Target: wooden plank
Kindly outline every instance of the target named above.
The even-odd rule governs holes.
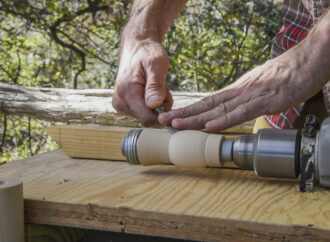
[[[141,234],[210,241],[223,240],[243,240],[247,241],[262,240],[303,240],[308,241],[327,240],[330,236],[330,191],[318,187],[314,193],[300,193],[298,182],[294,180],[279,180],[256,177],[253,172],[231,169],[185,169],[169,165],[144,167],[130,165],[124,162],[115,162],[81,159],[71,159],[59,150],[3,165],[0,169],[0,177],[18,177],[24,180],[24,189],[26,222],[78,227]]]
[[[104,159],[117,160],[125,160],[125,158],[121,152],[121,142],[124,136],[128,133],[131,128],[124,127],[108,126],[83,126],[65,125],[60,126],[48,127],[46,130],[49,135],[59,144],[61,148],[65,153],[71,157],[84,158]]]
[[[47,133],[58,143],[61,148],[68,156],[78,158],[104,159],[113,160],[125,160],[125,158],[121,152],[121,142],[123,137],[133,128],[112,126],[89,126],[67,125],[61,125],[46,128]],[[226,138],[232,139],[238,136],[236,135],[226,134]],[[169,132],[165,129],[162,129],[163,132]]]

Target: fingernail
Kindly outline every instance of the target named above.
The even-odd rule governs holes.
[[[164,118],[168,119],[173,117],[173,112],[167,112],[159,114]]]
[[[147,102],[155,102],[161,100],[161,97],[158,95],[153,95],[147,98]]]
[[[216,121],[210,121],[208,122],[207,122],[205,126],[207,127],[205,128],[208,128],[214,126],[216,123]]]
[[[175,126],[177,126],[181,124],[183,120],[184,119],[178,118],[176,120],[175,118],[172,122],[172,125]]]

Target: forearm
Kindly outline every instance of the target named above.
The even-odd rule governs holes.
[[[298,70],[298,79],[296,80],[301,80],[303,82],[304,88],[312,88],[316,91],[320,90],[327,82],[330,78],[330,11],[328,11],[321,20],[311,31],[308,35],[302,42],[279,57],[279,60],[283,60],[294,68]]]
[[[159,42],[159,44],[162,40],[169,27],[173,22],[178,13],[182,10],[187,1],[188,0],[152,0],[154,1],[146,0],[141,0],[139,1],[135,0],[132,9],[130,19],[124,30],[122,42],[130,39],[139,40],[143,40],[147,39]]]

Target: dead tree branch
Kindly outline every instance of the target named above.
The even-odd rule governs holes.
[[[104,125],[114,125],[134,127],[139,126],[138,121],[134,118],[124,116],[118,113],[112,106],[112,98],[114,94],[114,90],[106,89],[91,89],[79,90],[55,88],[29,87],[17,85],[13,85],[0,82],[0,112],[17,115],[27,116],[33,118],[51,121],[75,123],[88,123]],[[174,104],[173,108],[175,109],[187,106],[200,100],[209,93],[199,93],[173,92]],[[248,132],[252,130],[253,122],[249,122],[237,127],[240,131],[244,130]]]

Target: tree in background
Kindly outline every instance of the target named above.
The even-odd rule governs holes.
[[[114,88],[120,44],[120,35],[129,15],[132,1],[100,0],[36,0],[32,1],[24,0],[7,1],[0,0],[0,81],[30,86],[49,86],[69,88]],[[268,58],[272,39],[280,26],[281,6],[273,0],[233,0],[203,1],[191,0],[176,20],[164,39],[164,44],[169,54],[171,66],[166,80],[172,90],[193,91],[210,91],[219,89],[233,82],[246,71],[263,62]],[[2,114],[1,119],[0,162],[21,158],[44,151],[53,149],[57,146],[44,134],[44,127],[49,125],[48,122],[10,115]]]

